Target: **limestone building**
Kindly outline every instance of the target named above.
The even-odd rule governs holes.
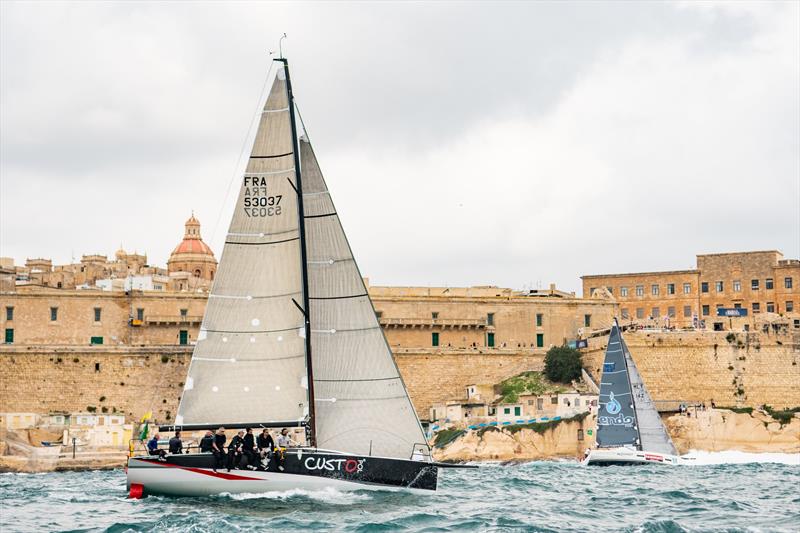
[[[726,329],[730,322],[726,317],[732,308],[736,314],[746,315],[744,319],[737,319],[747,327],[762,322],[771,322],[800,330],[800,260],[783,258],[781,252],[772,250],[735,253],[701,254],[696,256],[696,268],[685,270],[582,276],[584,297],[599,292],[608,292],[619,305],[621,319],[641,322],[650,321],[684,327],[703,325],[710,329]]]
[[[217,269],[217,261],[210,247],[202,240],[199,220],[192,214],[185,224],[185,233],[183,239],[175,248],[169,258],[167,265],[170,274],[181,272],[190,274],[197,278],[211,282]]]

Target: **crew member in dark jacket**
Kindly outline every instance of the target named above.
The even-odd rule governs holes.
[[[242,453],[244,457],[246,468],[253,470],[255,469],[257,454],[255,448],[255,438],[252,431],[252,428],[246,428],[242,446]]]
[[[183,453],[183,446],[179,430],[177,430],[174,436],[169,441],[169,454],[179,454]]]
[[[157,432],[147,443],[147,448],[150,455],[157,455],[160,461],[166,461],[165,457],[166,453],[164,450],[158,448],[160,435]]]
[[[228,446],[228,451],[227,470],[229,471],[233,468],[238,469],[242,454],[243,438],[244,432],[240,430],[231,440]]]
[[[274,441],[268,430],[264,428],[261,434],[257,437],[256,441],[261,461],[261,465],[266,468],[268,465],[274,449]]]
[[[225,431],[224,427],[220,427],[214,436],[214,440],[212,444],[212,452],[215,458],[213,471],[216,472],[217,468],[222,468],[225,464],[226,455],[224,446],[227,439],[224,432]]]
[[[201,453],[211,453],[213,450],[214,436],[210,429],[200,441],[199,445]]]

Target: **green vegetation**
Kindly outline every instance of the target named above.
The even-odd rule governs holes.
[[[564,419],[554,420],[550,420],[545,422],[541,422],[526,424],[513,425],[504,427],[513,434],[525,429],[531,430],[539,434],[543,434],[547,431],[557,426],[563,422],[580,422],[590,414],[587,412],[583,412],[572,417]]]
[[[433,447],[437,448],[441,448],[453,441],[465,433],[466,431],[462,429],[450,428],[452,429],[444,429],[436,433],[433,445]]]
[[[581,359],[581,354],[578,350],[564,346],[559,347],[553,347],[548,350],[545,357],[545,376],[553,382],[566,383],[580,379],[582,366]]]
[[[533,371],[529,371],[507,379],[499,384],[502,403],[516,403],[521,395],[527,394],[540,395],[549,392],[560,392],[562,389],[550,383],[544,378],[540,372]]]
[[[788,409],[778,410],[773,409],[770,405],[764,405],[764,410],[775,420],[779,422],[781,427],[785,425],[790,423],[792,418],[794,417],[794,414],[800,412],[800,407],[796,407]]]
[[[723,409],[731,411],[735,413],[742,414],[750,414],[754,411],[752,407],[736,407],[720,406],[715,409]]]

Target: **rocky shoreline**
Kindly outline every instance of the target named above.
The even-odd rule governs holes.
[[[500,461],[509,462],[558,459],[579,459],[586,449],[594,445],[593,430],[595,426],[594,415],[581,420],[566,420],[549,428],[505,427],[483,428],[479,430],[469,430],[440,447],[434,447],[434,459],[447,462]],[[757,453],[800,453],[800,418],[796,415],[784,424],[763,412],[739,413],[722,409],[694,412],[692,416],[674,415],[665,418],[665,424],[679,452],[683,454],[691,450],[710,451],[721,451],[732,450]]]

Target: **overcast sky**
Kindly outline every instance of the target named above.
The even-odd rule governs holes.
[[[219,255],[234,199],[225,196],[232,178],[243,171],[242,146],[257,108],[273,51],[283,31],[299,106],[363,275],[374,284],[544,286],[553,281],[566,290],[579,290],[581,274],[691,268],[696,253],[775,249],[794,259],[800,252],[800,3],[592,2],[504,3],[60,3],[3,1],[0,8],[0,254],[23,264],[26,257],[50,257],[59,264],[86,253],[112,254],[119,246],[147,253],[151,264],[164,265],[192,209],[201,221],[204,238]]]

